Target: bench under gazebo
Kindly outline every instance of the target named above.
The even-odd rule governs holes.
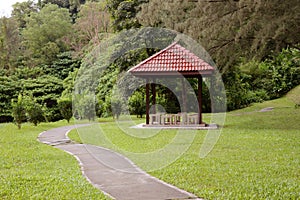
[[[137,77],[146,79],[146,126],[151,126],[156,125],[160,126],[171,125],[188,125],[205,126],[205,124],[202,120],[202,91],[203,77],[212,76],[215,70],[214,67],[209,64],[176,42],[145,60],[128,71],[128,72]],[[152,94],[152,105],[156,105],[156,80],[162,78],[198,78],[197,102],[198,104],[198,109],[196,113],[189,113],[183,112],[174,114],[168,113],[150,113],[150,87]],[[182,80],[183,86],[183,95],[184,93],[184,83]]]

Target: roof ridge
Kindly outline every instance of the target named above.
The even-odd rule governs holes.
[[[179,44],[178,45],[181,51],[185,51],[187,52],[189,56],[185,58],[187,59],[191,59],[196,61],[200,61],[208,64],[210,64],[204,60],[196,55],[196,54],[188,49],[185,48]]]
[[[174,42],[170,45],[158,52],[149,57],[137,65],[128,70],[128,72],[132,71],[144,64],[150,60],[158,56],[171,48],[177,44],[177,41]]]
[[[129,70],[127,71],[134,74],[145,74],[149,73],[149,74],[153,73],[157,75],[161,72],[172,73],[176,71],[180,73],[185,73],[194,74],[200,73],[205,74],[210,74],[216,69],[212,66],[206,61],[199,57],[192,51],[182,46],[178,42],[174,42],[164,49],[151,56]]]

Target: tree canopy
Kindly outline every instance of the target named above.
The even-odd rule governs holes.
[[[279,53],[283,48],[290,47],[295,47],[300,41],[300,36],[298,33],[300,29],[300,5],[298,0],[292,0],[282,1],[276,0],[272,1],[258,0],[254,1],[246,0],[232,1],[234,0],[202,1],[186,1],[176,0],[172,1],[152,0],[148,4],[144,4],[141,11],[138,16],[139,22],[145,26],[157,26],[169,28],[186,34],[198,41],[208,50],[220,67],[228,67],[236,64],[240,62],[240,58],[263,60],[273,53]]]
[[[119,31],[126,29],[135,28],[139,28],[141,25],[137,19],[136,16],[137,14],[140,10],[141,9],[140,5],[144,3],[146,3],[150,0],[107,0],[107,7],[110,12],[111,16],[113,20],[112,25],[114,29],[114,30]]]
[[[24,37],[23,46],[25,49],[26,65],[32,67],[42,64],[49,64],[55,60],[57,55],[58,54],[68,50],[68,46],[66,45],[63,39],[72,32],[72,27],[70,15],[68,9],[60,8],[56,5],[52,4],[47,4],[38,12],[31,13],[30,17],[26,17],[26,26],[22,32],[22,36]]]

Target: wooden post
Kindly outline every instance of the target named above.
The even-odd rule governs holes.
[[[212,76],[208,79],[210,79],[209,91],[211,103],[211,113],[214,113],[214,96],[211,94],[214,94],[213,90],[212,92],[213,88],[214,81],[213,80],[213,76]]]
[[[182,78],[182,98],[183,108],[182,112],[184,113],[187,112],[187,100],[186,102],[187,96],[186,89],[185,78]]]
[[[152,101],[153,113],[151,114],[156,114],[156,105],[155,107],[156,103],[156,88],[155,79],[153,79],[153,83],[151,84],[152,96]]]
[[[149,102],[150,104],[149,99],[149,81],[147,77],[146,82],[146,124],[149,125],[149,118],[150,120],[149,115],[149,107],[150,109]]]
[[[202,77],[201,74],[198,78],[198,109],[199,107],[198,113],[198,117],[199,121],[197,122],[200,124],[202,124]]]

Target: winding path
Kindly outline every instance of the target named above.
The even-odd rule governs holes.
[[[195,199],[199,199],[196,196],[157,179],[151,176],[137,167],[130,160],[123,156],[110,150],[101,147],[85,144],[77,144],[72,142],[67,136],[68,132],[73,129],[85,126],[89,126],[91,124],[84,124],[80,125],[72,125],[53,129],[43,132],[38,136],[38,140],[41,142],[63,150],[71,154],[76,157],[80,164],[83,175],[89,180],[88,181],[107,195],[114,199],[127,200],[150,200]]]

